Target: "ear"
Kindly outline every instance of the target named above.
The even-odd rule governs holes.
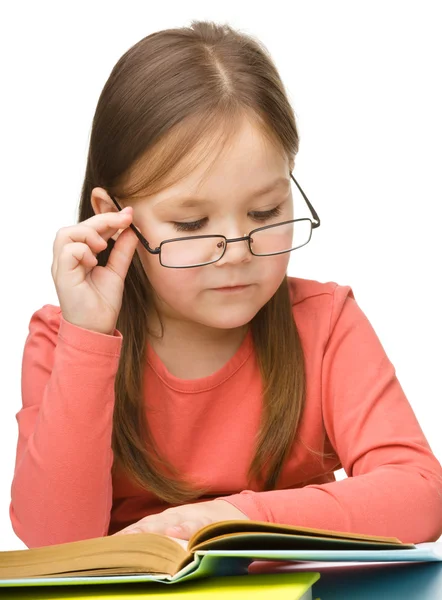
[[[108,212],[118,212],[118,210],[114,203],[105,189],[100,187],[94,187],[91,193],[91,204],[94,211],[96,215],[101,214]],[[115,242],[118,238],[118,237],[123,230],[120,230],[111,237]]]
[[[101,214],[107,212],[117,212],[117,208],[107,192],[104,188],[98,187],[94,187],[91,193],[91,204],[95,214]]]

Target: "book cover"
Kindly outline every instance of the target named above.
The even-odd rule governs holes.
[[[97,600],[120,600],[148,598],[152,600],[165,600],[172,597],[178,597],[184,600],[205,600],[209,595],[212,600],[221,600],[225,598],[232,600],[266,600],[270,597],[274,600],[312,600],[312,586],[320,577],[319,573],[299,573],[267,575],[254,575],[219,577],[192,582],[173,588],[162,586],[157,583],[151,583],[147,589],[145,585],[138,583],[131,585],[98,586],[90,585],[82,587],[76,586],[70,586],[63,588],[50,588],[46,587],[28,588],[18,588],[8,590],[8,600],[74,600],[90,598]]]

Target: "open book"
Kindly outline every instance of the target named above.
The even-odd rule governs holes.
[[[395,538],[383,537],[283,525],[254,521],[219,521],[204,527],[194,534],[188,543],[160,534],[146,533],[101,537],[31,549],[0,552],[0,586],[13,579],[36,578],[78,578],[107,576],[150,575],[150,579],[161,581],[167,579],[169,583],[184,579],[189,573],[197,571],[204,556],[215,557],[218,565],[213,572],[204,569],[199,576],[234,573],[236,568],[220,569],[219,565],[230,558],[250,563],[254,560],[340,560],[410,560],[438,560],[420,555],[416,545],[403,543]]]

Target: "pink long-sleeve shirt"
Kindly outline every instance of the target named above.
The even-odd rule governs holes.
[[[328,529],[398,537],[405,542],[435,541],[442,533],[442,473],[376,333],[356,301],[350,286],[289,277],[293,314],[302,342],[306,360],[307,400],[298,435],[282,473],[278,490],[264,492],[247,487],[247,471],[252,457],[261,411],[261,381],[250,331],[234,356],[218,371],[206,377],[190,380],[180,379],[170,373],[149,345],[144,375],[146,412],[159,449],[189,480],[202,481],[210,487],[210,498],[222,497],[252,519]],[[112,534],[149,514],[161,512],[168,505],[130,482],[121,471],[111,476],[112,460],[111,439],[115,379],[122,343],[121,332],[106,335],[83,329],[65,321],[58,306],[46,305],[32,315],[24,350],[22,374],[22,407],[16,415],[19,429],[15,469],[11,490],[10,517],[14,532],[29,548]],[[308,448],[329,453],[324,465]],[[344,467],[347,478],[336,482],[334,471]]]

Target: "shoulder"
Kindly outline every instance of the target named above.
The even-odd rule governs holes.
[[[287,277],[292,307],[294,308],[302,303],[306,303],[312,305],[330,306],[333,310],[340,311],[345,302],[349,299],[355,300],[354,294],[350,285],[341,285],[334,281],[322,282],[315,280],[293,277]]]
[[[348,285],[342,285],[332,281],[326,282],[322,282],[314,280],[287,276],[292,307],[304,301],[311,300],[318,297],[325,296],[324,301],[336,301],[340,302],[348,296],[354,299],[353,289]]]
[[[342,316],[362,314],[356,302],[352,287],[332,281],[322,282],[315,280],[287,276],[293,314],[297,325],[306,328],[312,333],[321,331],[324,335],[328,336],[338,321]]]

